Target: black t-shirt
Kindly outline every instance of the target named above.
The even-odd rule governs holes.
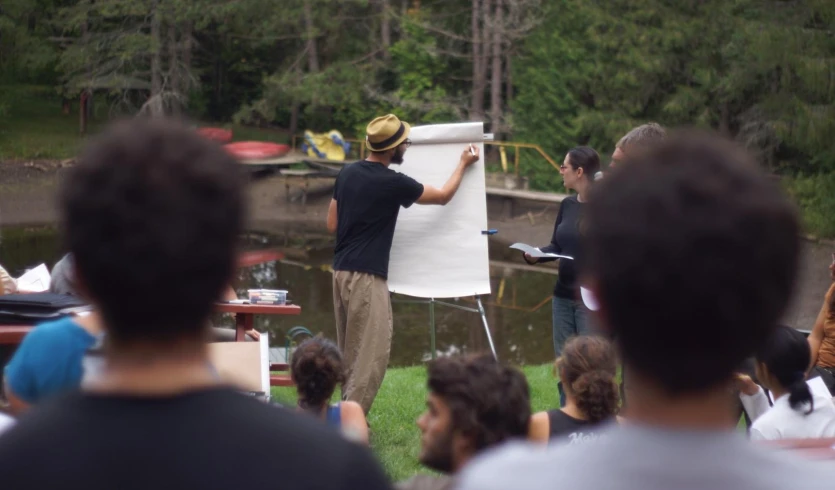
[[[599,429],[606,425],[601,423],[593,424],[588,421],[574,418],[560,410],[552,410],[547,412],[549,419],[549,444],[562,443],[577,444],[596,439]]]
[[[400,207],[410,207],[422,194],[425,187],[412,178],[394,171],[379,163],[360,161],[343,167],[336,180],[333,197],[337,202],[337,241],[334,253],[334,270],[370,273],[387,279],[389,261],[395,226]]]
[[[214,388],[172,397],[147,398],[70,393],[36,407],[0,438],[0,485],[4,490],[78,488],[87,490],[280,489],[385,489],[390,487],[380,468],[366,449],[345,440],[334,430],[317,420],[248,398],[227,388]]]
[[[571,299],[579,299],[579,286],[577,282],[577,275],[576,263],[580,252],[581,222],[584,203],[580,203],[576,195],[572,195],[562,201],[559,209],[550,245],[541,248],[542,252],[553,253],[574,257],[574,260],[560,259],[558,270],[559,274],[554,290],[554,296]]]

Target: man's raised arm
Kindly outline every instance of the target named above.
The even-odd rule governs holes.
[[[472,146],[468,146],[462,154],[457,167],[453,173],[441,189],[436,188],[428,185],[424,185],[424,191],[416,202],[419,204],[430,205],[428,204],[445,205],[451,201],[458,189],[466,169],[479,160],[479,148]]]

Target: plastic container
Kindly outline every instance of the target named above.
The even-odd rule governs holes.
[[[284,290],[256,289],[248,289],[248,297],[251,304],[281,305],[285,305],[288,291]]]

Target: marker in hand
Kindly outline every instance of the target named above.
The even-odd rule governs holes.
[[[469,145],[470,149],[470,152],[472,156],[475,156],[475,150],[472,144]]]

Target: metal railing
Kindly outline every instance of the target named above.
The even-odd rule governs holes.
[[[493,141],[484,141],[485,145],[498,147],[502,171],[508,174],[507,148],[513,148],[513,174],[518,178],[520,174],[520,160],[521,150],[531,150],[537,153],[558,171],[560,167],[559,164],[538,145],[529,143],[517,142]],[[351,153],[358,150],[358,158],[361,159],[365,158],[366,152],[365,141],[359,139],[345,138],[343,140],[352,144]],[[300,141],[303,141],[304,135],[293,135],[291,140],[292,148],[298,150]]]

